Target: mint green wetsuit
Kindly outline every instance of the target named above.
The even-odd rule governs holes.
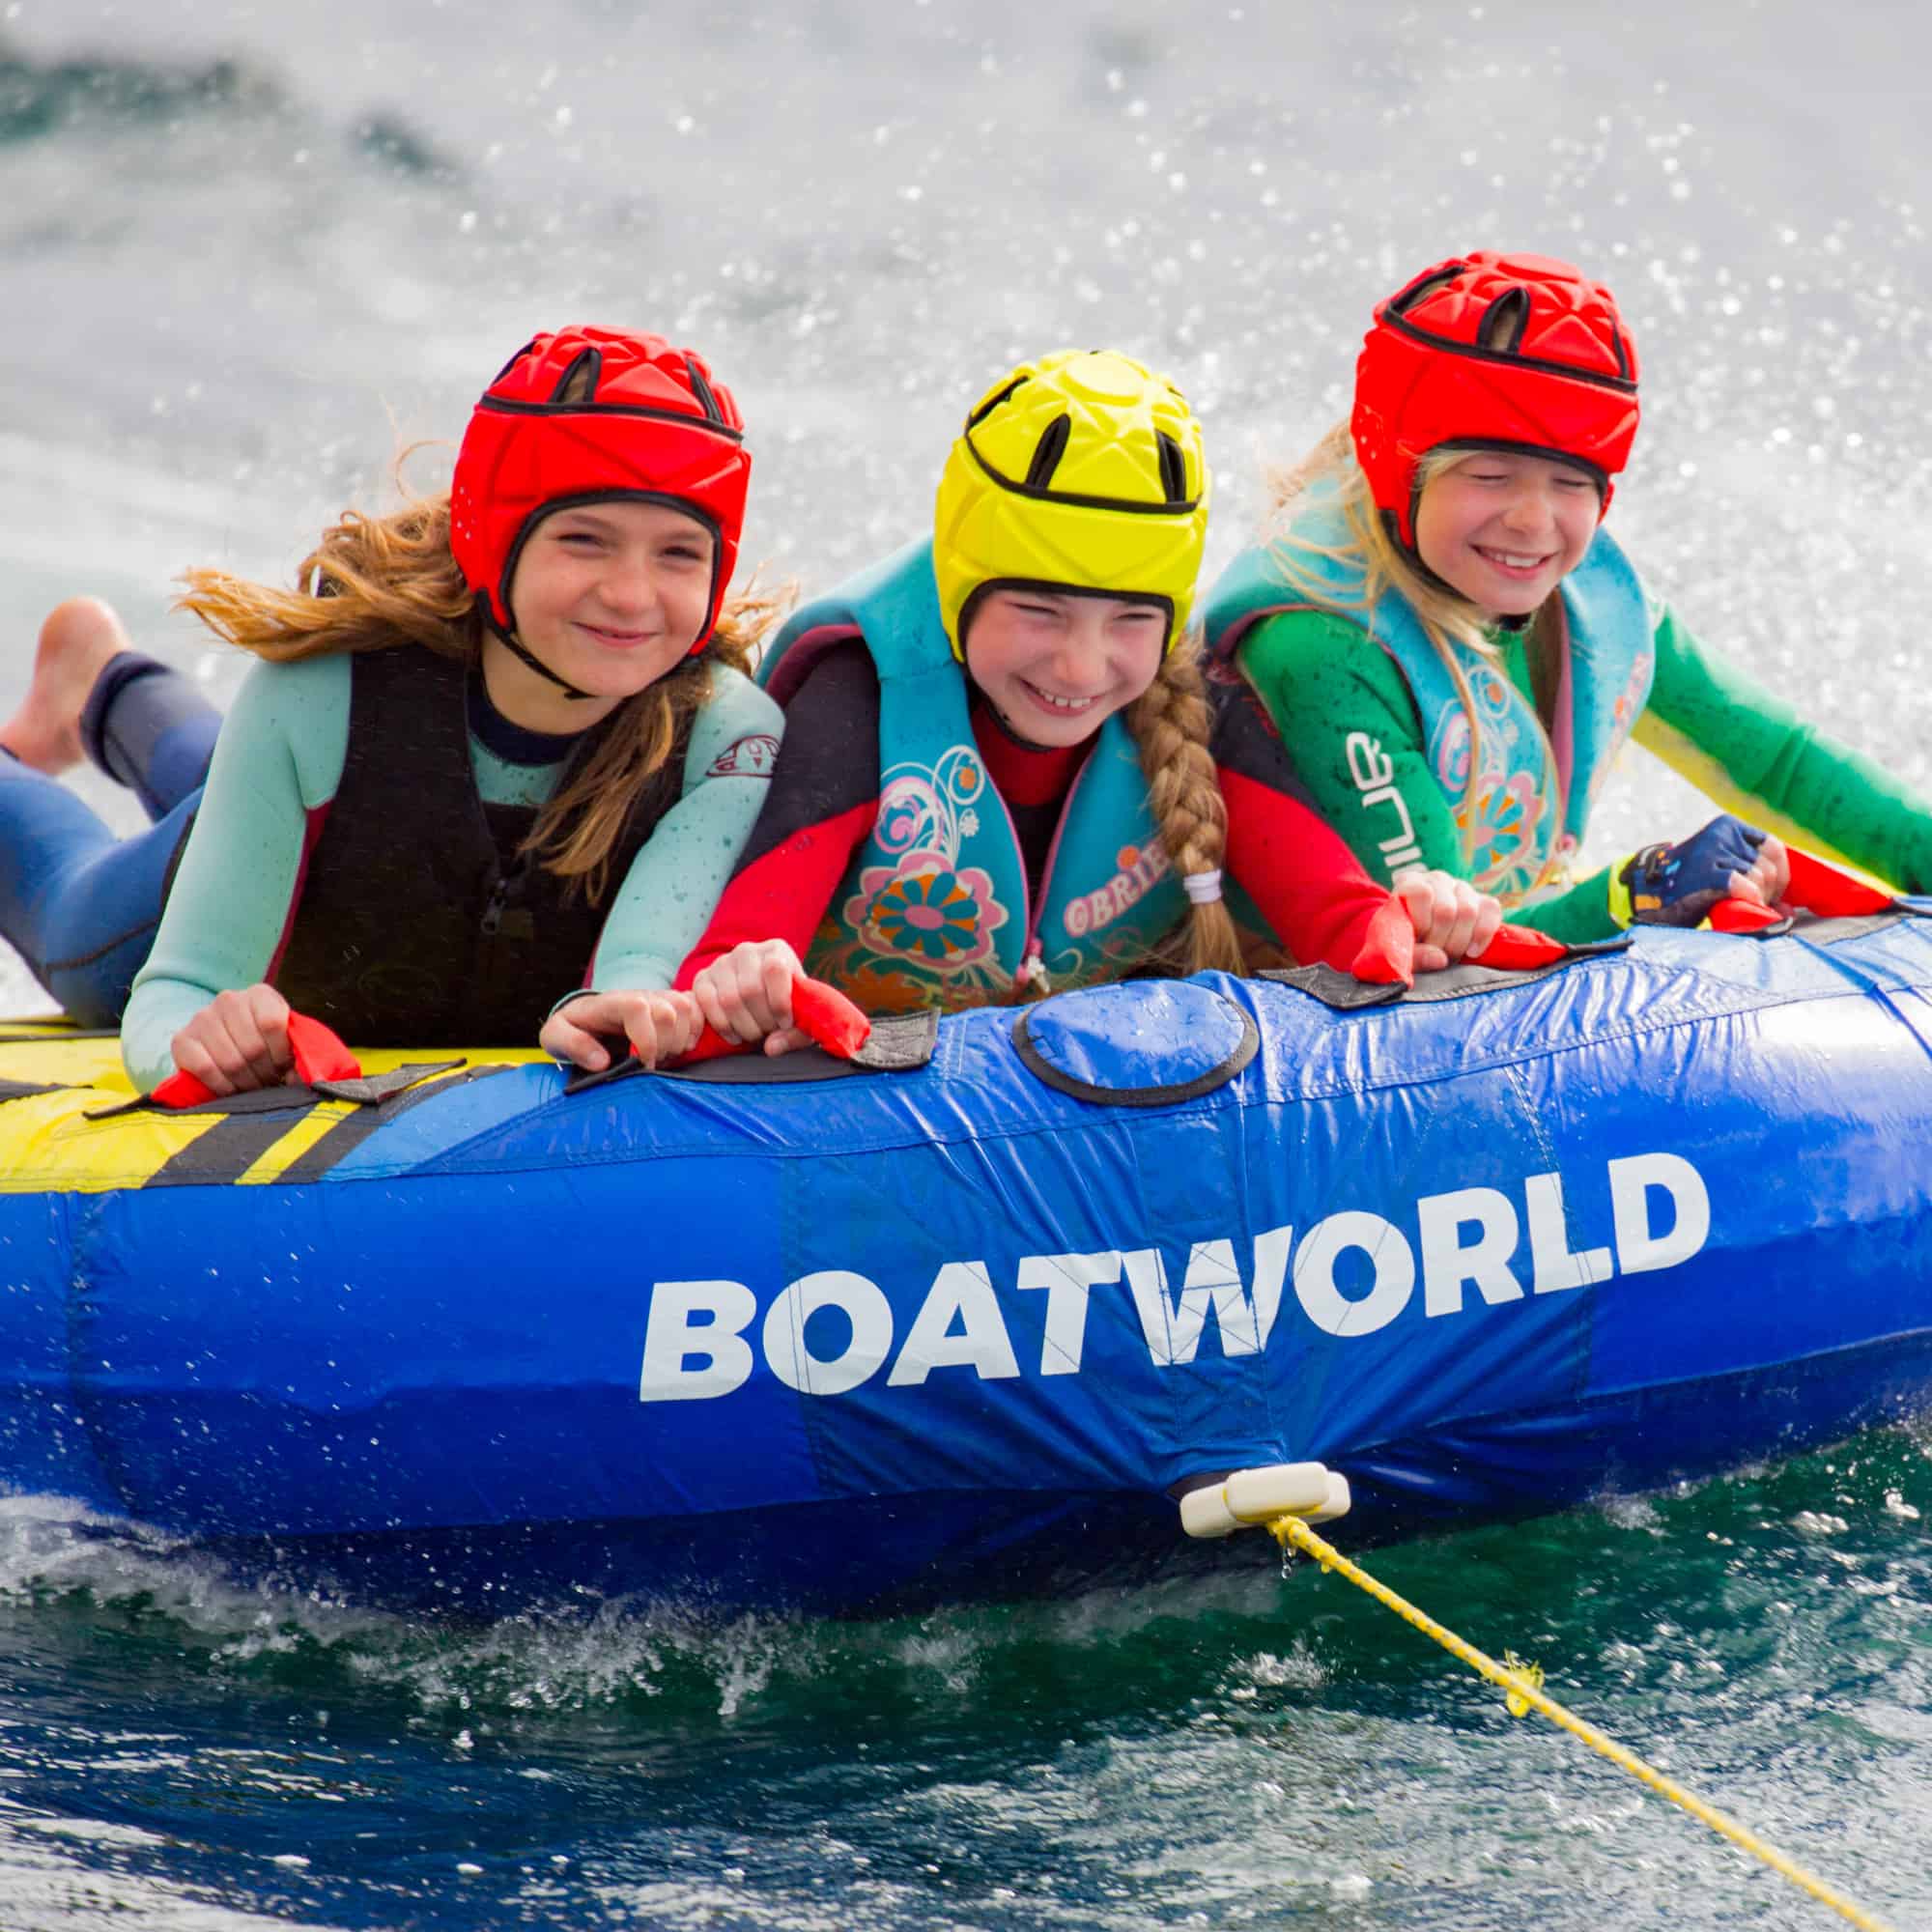
[[[1651,602],[1654,681],[1633,735],[1728,811],[1808,850],[1849,861],[1908,893],[1932,892],[1932,806],[1862,755],[1811,726],[1756,682],[1706,650],[1667,607]],[[1240,640],[1237,662],[1265,703],[1321,811],[1377,879],[1388,876],[1382,844],[1391,827],[1385,793],[1361,783],[1348,743],[1357,733],[1379,743],[1419,849],[1400,862],[1467,874],[1455,806],[1430,765],[1415,701],[1399,665],[1355,622],[1323,609],[1283,611],[1261,621]],[[1573,943],[1605,937],[1620,929],[1609,906],[1610,867],[1549,895],[1511,909],[1512,920]],[[1494,634],[1506,676],[1548,723],[1551,698],[1540,685],[1523,632]]]
[[[131,1081],[146,1092],[173,1071],[173,1035],[219,992],[264,981],[293,921],[313,824],[341,784],[350,738],[352,659],[334,655],[290,664],[253,667],[222,725],[202,800],[148,961],[136,977],[123,1022],[123,1058]],[[656,824],[619,886],[583,978],[555,991],[666,988],[704,927],[760,810],[783,724],[778,705],[737,671],[712,667],[712,695],[691,728],[678,799]],[[544,763],[519,763],[492,752],[471,732],[468,745],[478,796],[486,804],[540,807],[557,785],[569,740],[533,740],[550,753]]]

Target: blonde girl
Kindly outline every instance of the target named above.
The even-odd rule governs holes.
[[[1205,624],[1217,661],[1236,665],[1274,716],[1313,798],[1375,877],[1395,878],[1419,866],[1453,871],[1503,899],[1512,919],[1570,942],[1605,938],[1634,922],[1697,924],[1724,895],[1775,901],[1785,885],[1784,838],[1850,860],[1911,892],[1932,888],[1932,825],[1923,801],[1704,649],[1669,608],[1652,599],[1602,523],[1638,427],[1637,354],[1611,293],[1559,261],[1478,252],[1430,268],[1378,307],[1359,359],[1353,414],[1279,484],[1272,540],[1243,553],[1208,596]],[[1678,844],[1659,842],[1577,879],[1572,865],[1617,751],[1634,734],[1727,810]]]

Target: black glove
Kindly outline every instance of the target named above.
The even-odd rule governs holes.
[[[1726,813],[1712,820],[1694,835],[1675,845],[1658,843],[1644,847],[1626,862],[1617,876],[1628,895],[1632,923],[1691,927],[1699,925],[1718,902],[1731,895],[1731,875],[1749,872],[1767,835]]]

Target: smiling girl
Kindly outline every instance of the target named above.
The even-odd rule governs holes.
[[[1174,386],[1122,355],[1066,352],[1014,369],[973,411],[944,468],[932,534],[793,616],[760,673],[787,708],[787,744],[765,810],[709,929],[679,974],[720,1033],[780,1053],[794,1044],[788,988],[800,961],[871,1011],[965,1007],[1165,967],[1241,971],[1245,952],[1233,912],[1251,937],[1347,971],[1386,896],[1299,797],[1266,717],[1237,679],[1205,682],[1187,627],[1207,521],[1208,486],[1199,425]],[[1425,969],[1486,945],[1501,914],[1465,885],[1435,875],[1404,885]]]
[[[1775,901],[1787,876],[1780,835],[1851,861],[1912,893],[1932,889],[1932,819],[1923,801],[1702,648],[1671,610],[1648,598],[1628,559],[1601,525],[1637,429],[1637,355],[1610,292],[1558,261],[1478,252],[1432,268],[1378,307],[1358,363],[1353,412],[1278,489],[1276,539],[1242,554],[1209,595],[1205,618],[1211,648],[1239,667],[1280,725],[1310,793],[1377,878],[1420,866],[1446,868],[1499,895],[1517,922],[1571,942],[1605,937],[1634,922],[1695,924],[1722,895]],[[1616,753],[1633,734],[1728,810],[1678,845],[1658,843],[1576,882],[1569,869]]]
[[[586,1067],[609,1064],[598,1036],[628,1036],[646,1065],[689,1046],[700,1024],[695,1000],[669,989],[673,967],[696,937],[756,816],[782,726],[778,709],[743,674],[761,607],[725,605],[750,469],[736,403],[696,355],[653,336],[580,328],[538,337],[511,360],[475,407],[449,492],[380,518],[345,513],[284,591],[197,570],[183,602],[221,637],[260,657],[222,724],[200,800],[183,800],[148,836],[176,859],[158,933],[126,1008],[122,1045],[129,1074],[145,1091],[179,1067],[220,1095],[288,1078],[292,1008],[366,1045],[543,1044]],[[0,903],[32,911],[22,949],[41,961],[56,904],[100,891],[110,835],[62,809],[63,858],[29,895],[0,878]],[[69,795],[23,761],[0,788],[16,821]],[[149,707],[167,683],[149,667],[121,695]],[[144,908],[112,906],[124,925]]]

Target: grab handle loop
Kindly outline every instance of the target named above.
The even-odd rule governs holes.
[[[1406,903],[1392,893],[1372,917],[1362,944],[1350,968],[1352,978],[1367,983],[1413,985],[1414,977],[1413,957],[1415,934]]]
[[[1483,967],[1508,971],[1536,971],[1554,964],[1570,956],[1571,948],[1562,942],[1537,930],[1507,923],[1500,926],[1481,953],[1473,961]]]
[[[1372,918],[1362,944],[1350,967],[1351,977],[1370,984],[1413,986],[1415,933],[1406,903],[1392,893]],[[1471,955],[1471,963],[1503,971],[1538,971],[1569,957],[1572,949],[1559,940],[1531,929],[1506,923],[1499,926],[1481,954]]]
[[[294,1063],[290,1079],[282,1084],[311,1086],[320,1082],[355,1079],[361,1076],[360,1063],[331,1029],[309,1016],[291,1011],[287,1031]],[[218,1097],[196,1075],[179,1069],[157,1085],[149,1096],[154,1103],[172,1110],[199,1106]]]
[[[802,975],[794,975],[791,990],[794,1024],[825,1051],[842,1060],[850,1060],[871,1036],[871,1022],[852,1001],[829,983]],[[743,1043],[725,1038],[707,1024],[693,1048],[668,1065],[680,1067],[746,1050]]]
[[[1776,908],[1735,898],[1725,898],[1713,907],[1706,923],[1719,932],[1771,934],[1789,925],[1792,912],[1807,912],[1820,919],[1863,917],[1894,910],[1901,903],[1892,894],[1800,848],[1787,847],[1790,879]]]

